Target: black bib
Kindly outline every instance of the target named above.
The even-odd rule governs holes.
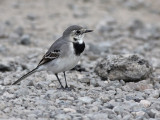
[[[85,43],[84,42],[81,44],[77,43],[73,43],[74,50],[76,55],[78,56],[84,51],[85,47]]]

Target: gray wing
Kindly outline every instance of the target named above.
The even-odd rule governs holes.
[[[68,47],[68,42],[66,42],[63,38],[59,38],[58,40],[54,42],[46,53],[41,60],[38,65],[39,66],[47,63],[53,60],[58,58],[62,55],[64,54],[65,50],[66,49],[63,49]]]

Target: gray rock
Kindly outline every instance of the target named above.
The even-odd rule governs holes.
[[[15,29],[15,33],[16,33],[20,36],[22,36],[24,34],[24,30],[23,27],[20,26]]]
[[[154,109],[150,109],[148,110],[147,111],[147,112],[150,118],[155,118],[155,115],[158,115],[159,113],[160,112]]]
[[[27,16],[27,20],[28,19],[32,21],[36,19],[38,17],[36,15],[32,14],[28,14]]]
[[[34,114],[29,114],[28,117],[29,120],[36,120],[36,117],[38,117]]]
[[[121,115],[126,112],[124,107],[120,106],[115,106],[113,109],[113,110],[116,114]]]
[[[6,90],[5,86],[0,85],[0,95],[2,95],[5,91]]]
[[[159,100],[158,102],[154,102],[151,106],[151,107],[157,109],[155,110],[160,111],[160,105]]]
[[[138,19],[136,19],[132,21],[131,22],[128,26],[128,29],[132,32],[134,32],[138,29],[143,29],[144,27],[144,25],[142,21]]]
[[[160,113],[158,113],[155,115],[155,119],[160,120]]]
[[[106,120],[108,118],[108,114],[104,113],[98,113],[90,115],[92,116],[92,119],[99,120]]]
[[[2,111],[4,108],[5,110],[6,104],[4,101],[0,101],[0,110]]]
[[[0,53],[6,53],[8,50],[5,45],[0,45]]]
[[[92,86],[97,87],[99,86],[99,84],[97,80],[92,78],[90,81],[90,85],[94,85]]]
[[[133,80],[133,82],[145,79],[149,77],[151,75],[152,71],[152,67],[147,60],[144,59],[138,55],[134,55],[128,54],[126,55],[109,55],[105,58],[99,62],[95,68],[95,72],[103,79],[118,80],[122,80],[132,82]]]
[[[87,96],[83,97],[78,98],[78,100],[82,101],[84,103],[88,104],[93,102],[93,99]]]
[[[148,96],[155,98],[159,98],[160,96],[160,91],[158,90],[153,90],[151,94]]]
[[[142,106],[147,108],[148,107],[151,105],[151,102],[147,100],[141,100],[140,103]]]
[[[15,94],[11,94],[7,92],[4,92],[3,97],[9,99],[14,99],[16,97]]]
[[[90,81],[91,78],[82,78],[78,80],[82,83],[88,83],[89,85]]]
[[[12,81],[13,80],[9,77],[6,77],[3,81],[3,85],[11,85]]]
[[[142,8],[146,6],[146,3],[142,0],[133,1],[131,0],[126,0],[128,1],[124,1],[124,6],[125,6],[130,9],[132,10],[136,10],[140,8]]]
[[[0,63],[0,72],[2,72],[11,71],[12,69],[10,66],[10,65],[4,63]]]
[[[133,118],[134,117],[130,114],[126,115],[123,117],[123,120],[132,120]]]
[[[59,114],[55,116],[55,120],[71,120],[71,116],[66,114]]]
[[[109,95],[102,95],[101,94],[100,99],[103,103],[106,103],[111,100],[110,99]]]
[[[6,107],[3,111],[6,113],[12,112],[11,111],[10,107]]]
[[[28,95],[29,93],[29,92],[28,88],[21,88],[19,89],[15,92],[15,93],[17,97],[24,96]]]
[[[20,43],[24,45],[27,45],[31,44],[30,37],[30,36],[26,34],[22,36],[20,40]]]

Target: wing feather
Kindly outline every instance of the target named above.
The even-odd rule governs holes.
[[[53,60],[58,58],[60,55],[60,50],[54,50],[53,52],[49,52],[45,54],[39,63],[38,66],[45,64]]]

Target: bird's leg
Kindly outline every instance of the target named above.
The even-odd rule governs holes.
[[[65,72],[62,73],[64,73],[65,83],[65,85],[66,83],[65,88],[68,88],[68,85],[67,84]]]
[[[65,71],[63,72],[64,74],[65,82],[66,86],[65,84],[65,89],[70,91],[71,89],[72,88],[68,87],[66,78]]]
[[[60,84],[62,89],[64,89],[64,88],[59,78],[57,72],[55,75],[57,78]]]

